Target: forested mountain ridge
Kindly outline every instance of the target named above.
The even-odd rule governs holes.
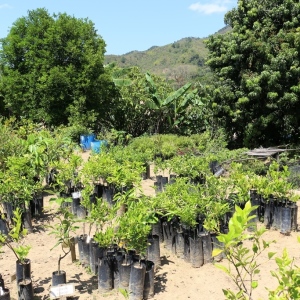
[[[106,64],[114,62],[120,67],[124,68],[133,66],[137,66],[144,72],[149,72],[154,74],[161,75],[167,79],[175,81],[180,85],[190,80],[194,80],[199,77],[205,76],[206,73],[209,73],[209,68],[205,66],[205,62],[208,52],[204,42],[206,38],[187,37],[164,46],[153,46],[145,51],[132,51],[122,55],[105,55],[105,62]],[[217,32],[216,34],[222,34],[231,29],[227,26]]]

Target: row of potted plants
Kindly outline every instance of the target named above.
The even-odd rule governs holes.
[[[178,234],[175,240],[177,244],[177,251],[182,251],[182,232],[187,232],[190,243],[195,243],[193,236],[205,235],[216,232],[227,221],[233,204],[241,204],[249,198],[249,190],[256,189],[260,195],[269,194],[272,186],[272,194],[277,197],[285,197],[292,201],[296,200],[295,196],[291,194],[292,186],[286,184],[285,180],[288,170],[278,171],[279,165],[272,164],[266,177],[244,172],[239,164],[232,164],[227,168],[228,174],[218,178],[212,174],[209,165],[212,160],[218,159],[223,156],[218,152],[208,155],[191,153],[178,155],[158,155],[151,151],[138,151],[132,142],[126,147],[112,147],[98,153],[93,153],[88,161],[84,163],[80,156],[72,153],[70,145],[61,143],[62,154],[58,156],[48,157],[48,153],[54,152],[55,146],[48,142],[47,148],[45,140],[33,139],[35,141],[24,158],[16,156],[8,157],[5,167],[1,174],[3,185],[1,193],[3,202],[24,201],[24,212],[29,207],[25,199],[29,199],[45,188],[41,181],[53,169],[51,184],[62,200],[63,207],[69,209],[68,203],[75,202],[84,209],[84,215],[77,215],[77,210],[71,204],[72,213],[62,213],[61,220],[67,227],[82,218],[83,236],[91,237],[91,224],[95,225],[93,240],[101,246],[106,247],[117,244],[127,251],[134,250],[143,255],[147,252],[147,239],[153,226],[160,220],[164,224],[162,232],[167,236],[171,235],[174,228]],[[145,172],[146,164],[156,157],[157,168],[163,171],[168,168],[178,177],[174,183],[153,198],[142,196],[139,190],[142,178],[141,174]],[[18,188],[10,189],[9,184],[16,178],[18,182]],[[60,238],[60,245],[66,244],[65,239]],[[20,189],[26,193],[26,197],[18,193]],[[85,229],[87,223],[89,227],[88,233]],[[232,194],[237,195],[229,200]],[[234,153],[235,157],[242,153]],[[170,221],[174,226],[169,226]],[[208,248],[210,243],[206,242]]]

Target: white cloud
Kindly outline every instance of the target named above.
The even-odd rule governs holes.
[[[0,4],[0,9],[4,9],[11,8],[13,7],[11,6],[10,5],[6,3],[7,4]]]
[[[209,3],[203,3],[198,2],[190,5],[189,8],[190,9],[197,12],[201,13],[206,14],[220,13],[225,12],[229,10],[229,4],[233,2],[230,0],[215,0]]]

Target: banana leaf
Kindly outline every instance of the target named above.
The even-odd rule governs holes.
[[[148,107],[151,109],[160,109],[163,105],[162,106],[162,101],[160,97],[157,93],[157,89],[155,84],[149,73],[146,73],[145,76],[147,81],[150,85],[150,89],[153,102],[154,103],[148,102],[147,103]]]
[[[191,86],[191,83],[187,83],[182,87],[172,93],[163,101],[162,106],[166,106],[170,103],[177,100],[177,99],[183,95],[188,91]]]

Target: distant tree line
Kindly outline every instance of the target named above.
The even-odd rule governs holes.
[[[299,60],[300,46],[300,2],[295,0],[255,0],[247,1],[239,0],[237,7],[226,13],[225,22],[232,29],[222,34],[211,35],[205,42],[209,51],[208,61],[204,61],[200,54],[194,52],[190,59],[190,63],[209,66],[213,73],[200,72],[192,84],[180,83],[176,88],[160,76],[142,72],[138,67],[120,68],[113,64],[104,65],[105,42],[95,29],[93,23],[87,19],[79,19],[63,14],[51,15],[44,9],[28,11],[28,15],[20,18],[14,22],[7,36],[1,40],[0,59],[0,112],[2,116],[13,116],[18,119],[29,119],[35,122],[41,122],[49,127],[63,125],[76,126],[81,130],[105,131],[113,129],[126,132],[134,136],[145,134],[162,133],[192,134],[209,130],[213,132],[220,127],[224,129],[231,147],[252,147],[299,143],[300,121],[300,104],[299,100],[300,86],[300,64]],[[172,47],[179,47],[177,41]]]

